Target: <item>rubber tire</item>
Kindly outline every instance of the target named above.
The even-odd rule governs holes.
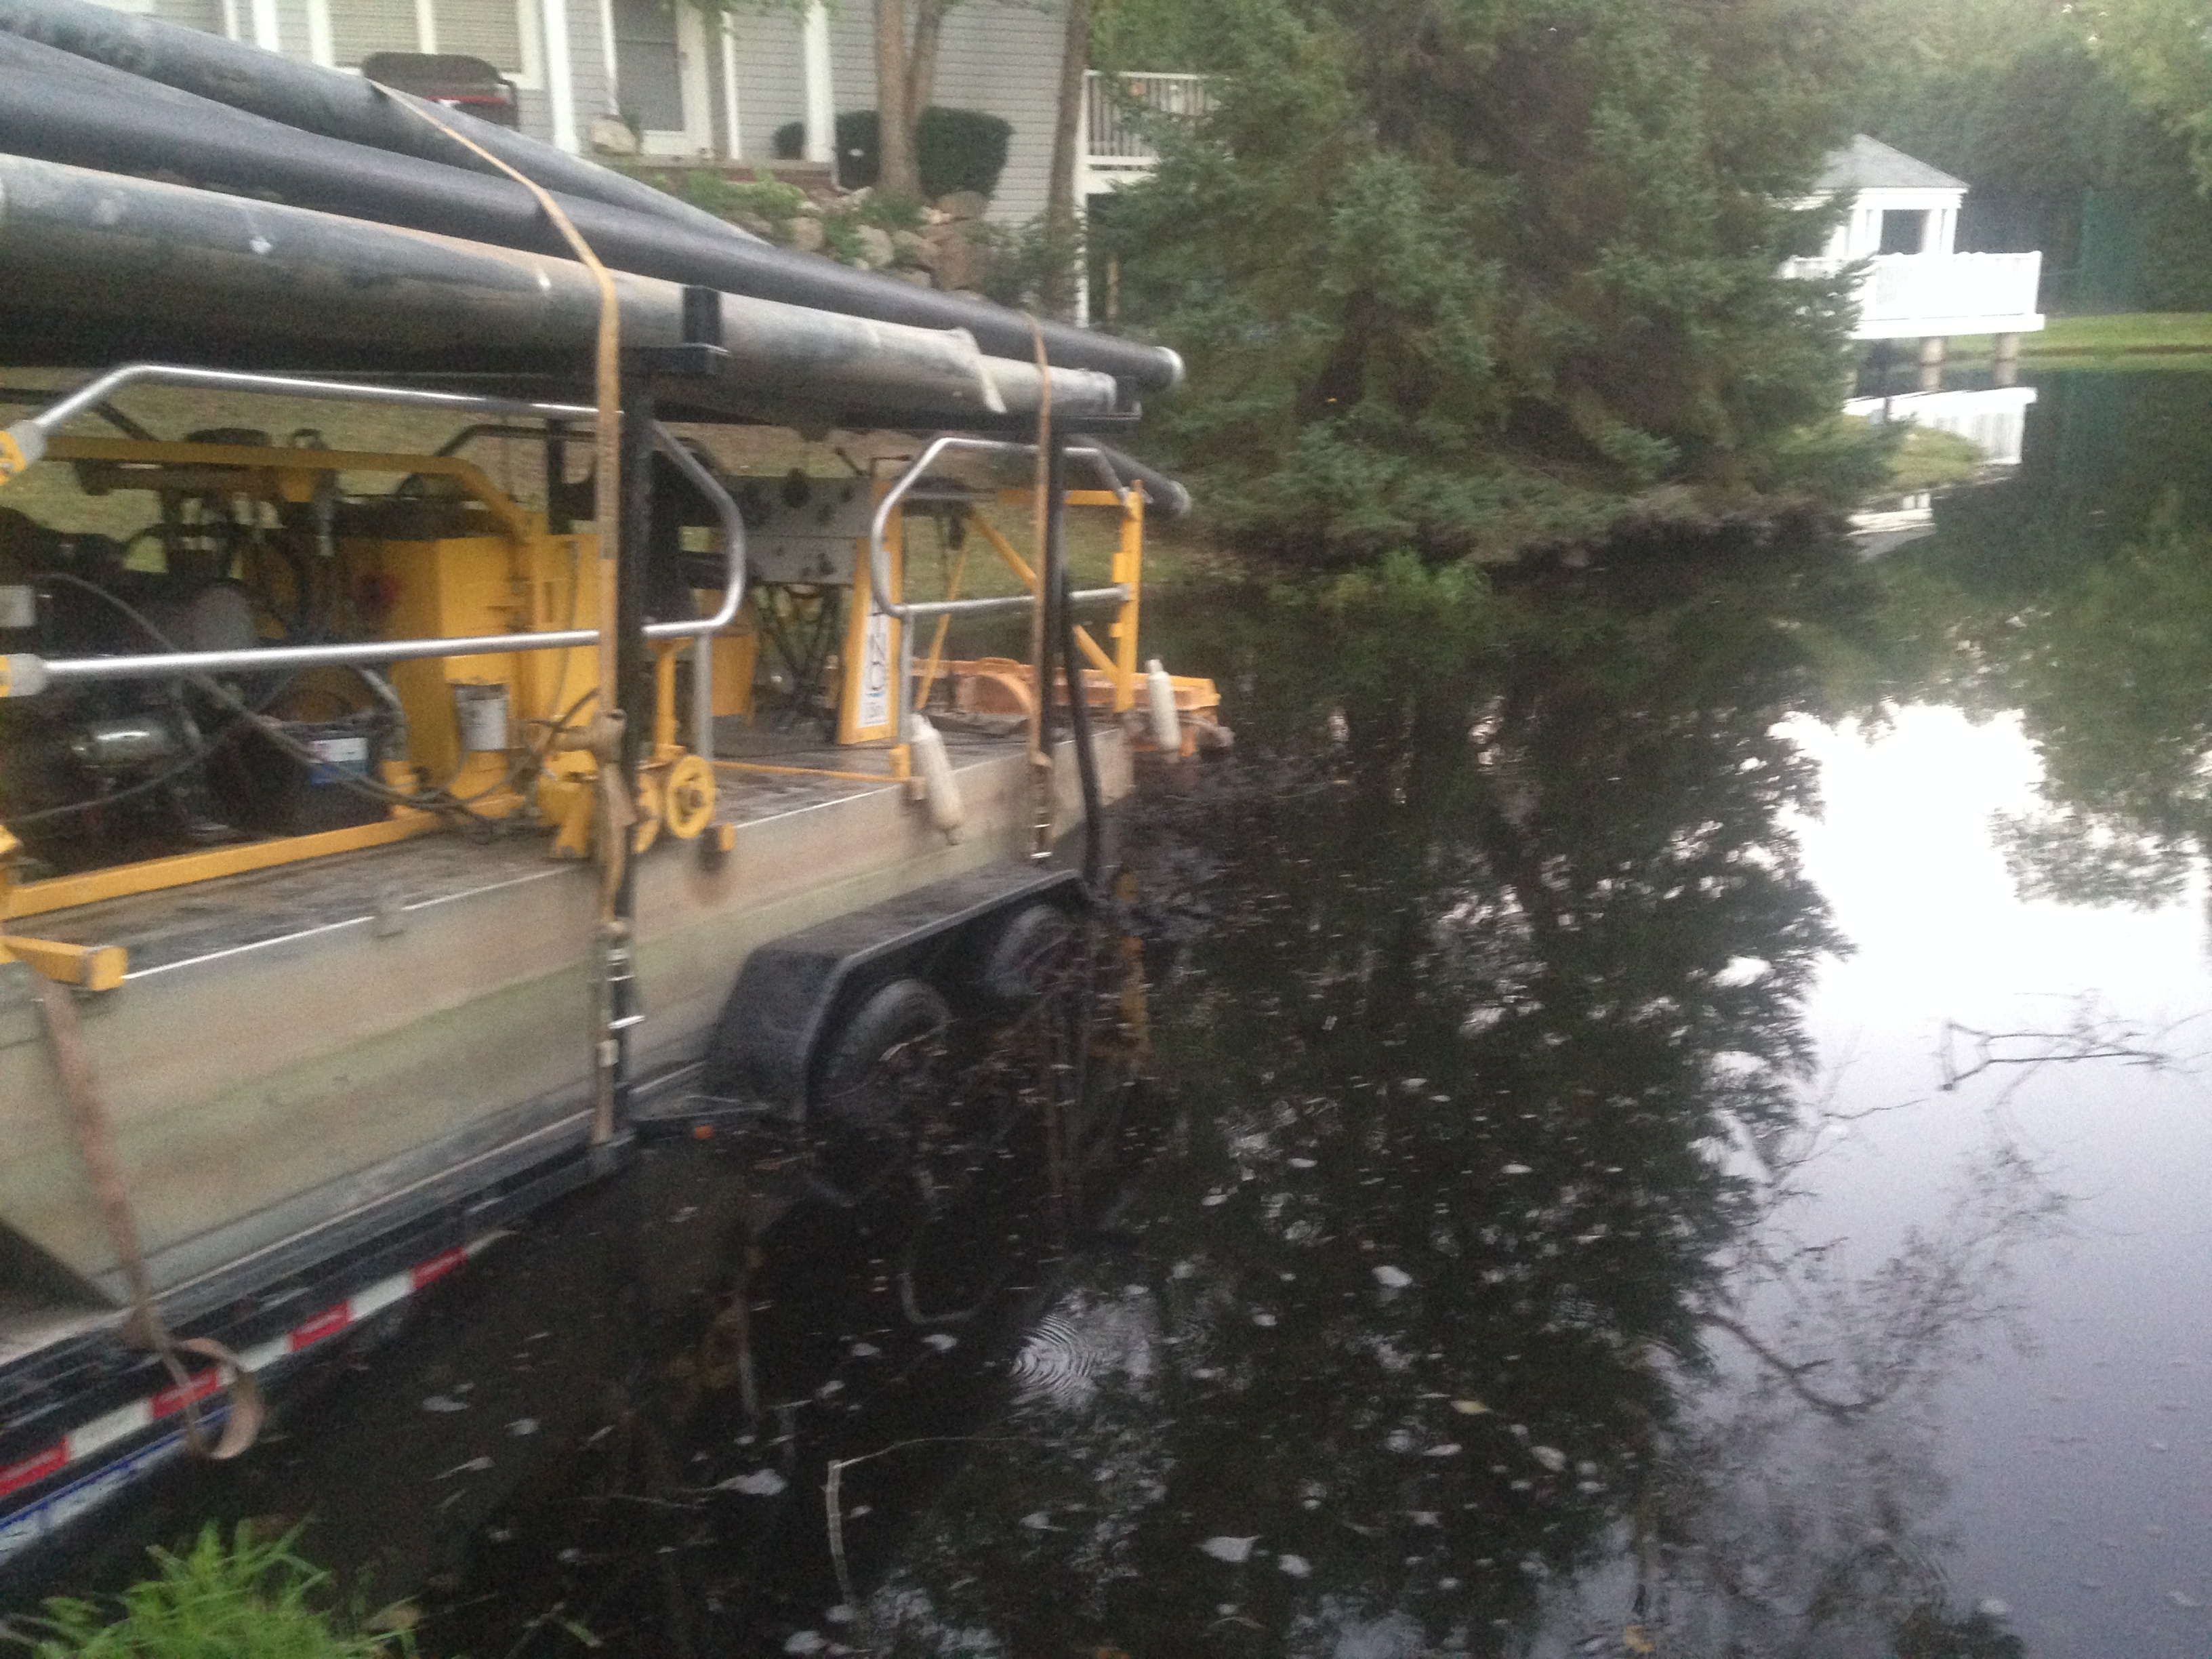
[[[1060,907],[1039,902],[1018,910],[999,927],[983,954],[979,985],[986,996],[1008,1012],[1026,1006],[1050,989],[1058,969],[1073,950],[1077,936],[1074,921]]]
[[[879,1131],[895,1122],[902,1109],[904,1088],[922,1069],[932,1066],[935,1056],[922,1051],[951,1024],[951,1012],[944,998],[919,978],[890,980],[869,994],[845,1019],[828,1048],[812,1092],[817,1109],[835,1123],[854,1128]]]

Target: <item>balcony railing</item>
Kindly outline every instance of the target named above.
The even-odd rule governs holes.
[[[1869,259],[1857,290],[1858,319],[1852,336],[1859,340],[2026,331],[2044,326],[2037,309],[2041,256],[2039,252],[1880,255]],[[1836,275],[1848,262],[1822,258],[1787,261],[1784,276],[1815,277]]]
[[[1106,175],[1137,175],[1150,172],[1158,161],[1153,136],[1160,119],[1194,119],[1208,112],[1207,77],[1202,75],[1134,73],[1113,76],[1093,70],[1087,77],[1085,108],[1086,164],[1093,173]]]

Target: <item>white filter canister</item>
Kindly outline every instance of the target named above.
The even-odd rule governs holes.
[[[459,684],[453,687],[459,745],[464,753],[502,752],[510,748],[508,691],[504,684]]]
[[[1181,753],[1182,735],[1172,678],[1158,659],[1150,659],[1146,675],[1151,732],[1155,745],[1160,751],[1172,757]]]

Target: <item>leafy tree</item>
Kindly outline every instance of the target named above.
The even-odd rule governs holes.
[[[1167,155],[1156,179],[1115,204],[1125,307],[1187,355],[1192,387],[1163,411],[1162,440],[1203,478],[1217,522],[1245,544],[1333,561],[1411,547],[1431,557],[1504,554],[1546,538],[1582,537],[1618,521],[1626,500],[1677,512],[1793,484],[1787,434],[1826,416],[1836,395],[1845,311],[1842,286],[1784,283],[1778,265],[1821,241],[1823,215],[1797,209],[1826,149],[1846,134],[1842,94],[1860,40],[1844,0],[1721,0],[1656,7],[1634,0],[1224,0],[1192,22],[1191,51],[1216,75],[1214,112],[1194,131],[1163,132]]]

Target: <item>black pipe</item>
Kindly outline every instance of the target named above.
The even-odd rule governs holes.
[[[576,262],[410,232],[360,220],[0,154],[0,294],[5,294],[6,347],[12,362],[75,367],[142,358],[236,368],[495,374],[502,389],[570,398],[584,388],[599,312],[596,288]],[[680,386],[684,419],[745,417],[843,425],[967,428],[990,423],[986,383],[1016,420],[1034,421],[1039,376],[1026,362],[982,359],[946,333],[891,328],[848,316],[736,297],[725,305],[727,373]],[[646,348],[680,343],[682,290],[670,283],[617,273],[624,342]],[[1112,417],[1116,383],[1092,371],[1065,371],[1052,377],[1056,420],[1079,422]]]
[[[1192,496],[1186,486],[1169,475],[1124,453],[1102,443],[1096,445],[1121,481],[1141,485],[1150,507],[1171,520],[1186,516],[1193,507]]]
[[[1042,734],[1048,750],[1051,739],[1049,716],[1053,706],[1051,656],[1058,652],[1069,702],[1069,719],[1085,807],[1084,877],[1094,896],[1103,877],[1103,795],[1091,744],[1088,703],[1075,647],[1072,579],[1067,567],[1065,532],[1067,467],[1064,439],[1055,431],[1048,443],[1046,532],[1040,577],[1040,600],[1046,605],[1045,662],[1041,664],[1038,685]]]
[[[0,0],[0,29],[78,58],[264,117],[295,129],[478,173],[496,172],[392,101],[410,94],[390,93],[362,77],[299,62],[242,42],[80,0]],[[435,112],[489,152],[546,188],[646,214],[734,240],[755,241],[749,234],[664,192],[525,135],[439,106]]]
[[[425,160],[307,132],[0,32],[0,150],[70,165],[133,174],[155,173],[353,217],[568,258],[568,245],[523,185]],[[611,267],[664,280],[909,326],[966,330],[986,352],[1025,361],[1034,350],[1030,321],[1025,315],[753,240],[726,238],[591,199],[555,198],[597,255]],[[1057,366],[1095,369],[1150,391],[1172,386],[1182,369],[1173,352],[1050,323],[1043,326],[1048,357]],[[0,0],[0,24],[10,7],[24,0]]]

